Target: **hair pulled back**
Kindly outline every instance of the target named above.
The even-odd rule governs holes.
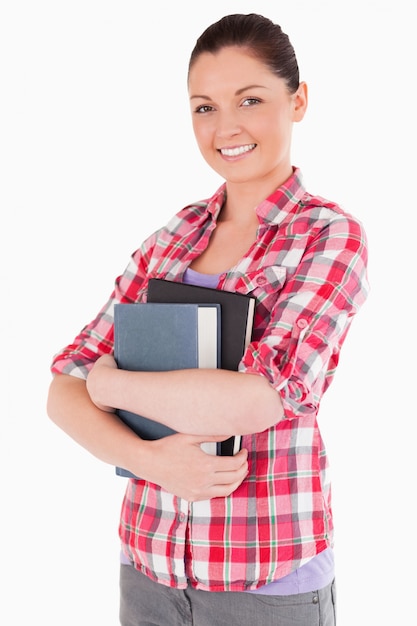
[[[264,63],[275,74],[286,81],[289,92],[294,93],[299,87],[299,69],[294,49],[287,35],[282,31],[281,27],[262,15],[252,13],[250,14],[232,14],[222,18],[208,27],[197,40],[190,57],[188,73],[199,56],[206,52],[214,54],[225,47],[235,46],[243,48]]]

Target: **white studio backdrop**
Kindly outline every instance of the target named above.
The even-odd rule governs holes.
[[[301,0],[203,3],[128,0],[4,1],[0,3],[0,142],[1,366],[2,412],[0,448],[2,513],[0,525],[1,581],[0,624],[21,626],[32,621],[47,626],[115,626],[118,622],[118,517],[125,483],[112,470],[81,449],[48,420],[45,409],[51,357],[94,316],[112,290],[113,282],[142,240],[185,204],[211,195],[220,182],[200,156],[192,132],[186,89],[187,60],[199,32],[227,13],[261,12],[282,25],[295,46],[303,80],[309,84],[310,104],[305,120],[294,129],[293,163],[301,167],[308,190],[340,203],[364,223],[369,237],[371,294],[346,340],[336,378],[321,407],[320,422],[332,465],[336,543],[339,626],[411,622],[412,608],[408,567],[415,559],[411,510],[414,488],[412,426],[416,417],[411,360],[415,352],[411,257],[415,228],[415,200],[409,191],[415,167],[415,116],[411,85],[416,53],[410,2]]]

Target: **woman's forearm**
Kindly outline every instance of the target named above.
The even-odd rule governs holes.
[[[164,424],[179,432],[191,434],[222,435],[227,436],[260,432],[280,421],[283,412],[279,394],[271,387],[266,379],[260,376],[217,369],[197,369],[162,372],[130,372],[107,366],[106,359],[102,359],[91,372],[87,382],[88,389],[93,400],[100,405],[122,409],[141,414]]]

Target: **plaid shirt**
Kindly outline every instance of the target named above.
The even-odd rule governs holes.
[[[327,456],[316,420],[321,398],[333,378],[341,347],[351,322],[367,296],[367,243],[362,224],[334,203],[306,192],[297,168],[289,180],[256,208],[259,224],[256,242],[236,266],[220,276],[219,289],[254,294],[257,299],[253,339],[240,364],[240,371],[264,375],[280,394],[284,408],[284,419],[264,432],[243,436],[243,446],[249,449],[249,475],[235,492],[228,497],[193,503],[178,498],[149,482],[129,480],[123,502],[119,529],[123,550],[137,568],[159,583],[178,588],[192,586],[207,591],[238,591],[254,589],[286,575],[332,544],[332,509]],[[124,273],[117,278],[110,299],[92,322],[83,329],[73,342],[54,357],[51,371],[85,378],[94,361],[102,354],[113,351],[113,303],[146,301],[148,279],[152,277],[181,281],[186,268],[207,246],[225,196],[223,184],[211,199],[189,205],[175,215],[167,225],[151,235],[133,255]]]

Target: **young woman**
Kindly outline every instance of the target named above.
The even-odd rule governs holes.
[[[307,107],[307,85],[300,81],[297,60],[290,41],[278,25],[259,15],[229,15],[210,26],[197,41],[189,62],[188,87],[195,136],[204,159],[225,181],[210,199],[186,206],[135,251],[123,275],[117,278],[108,303],[71,343],[54,357],[48,403],[49,417],[73,438],[102,461],[126,468],[143,479],[128,481],[120,519],[120,536],[122,549],[120,614],[122,626],[186,624],[211,625],[297,624],[330,626],[335,623],[333,528],[327,456],[316,419],[321,397],[331,383],[346,334],[367,293],[367,240],[360,222],[334,203],[306,192],[299,169],[291,165],[291,137],[293,124],[302,120]],[[128,372],[117,368],[113,356],[113,304],[146,301],[148,281],[152,276],[256,295],[257,302],[253,337],[237,371],[195,369],[170,372]],[[116,417],[115,408],[130,410],[172,427],[178,433],[153,442],[141,440]],[[219,440],[242,434],[242,450],[233,457],[216,457],[204,453],[199,444]]]

